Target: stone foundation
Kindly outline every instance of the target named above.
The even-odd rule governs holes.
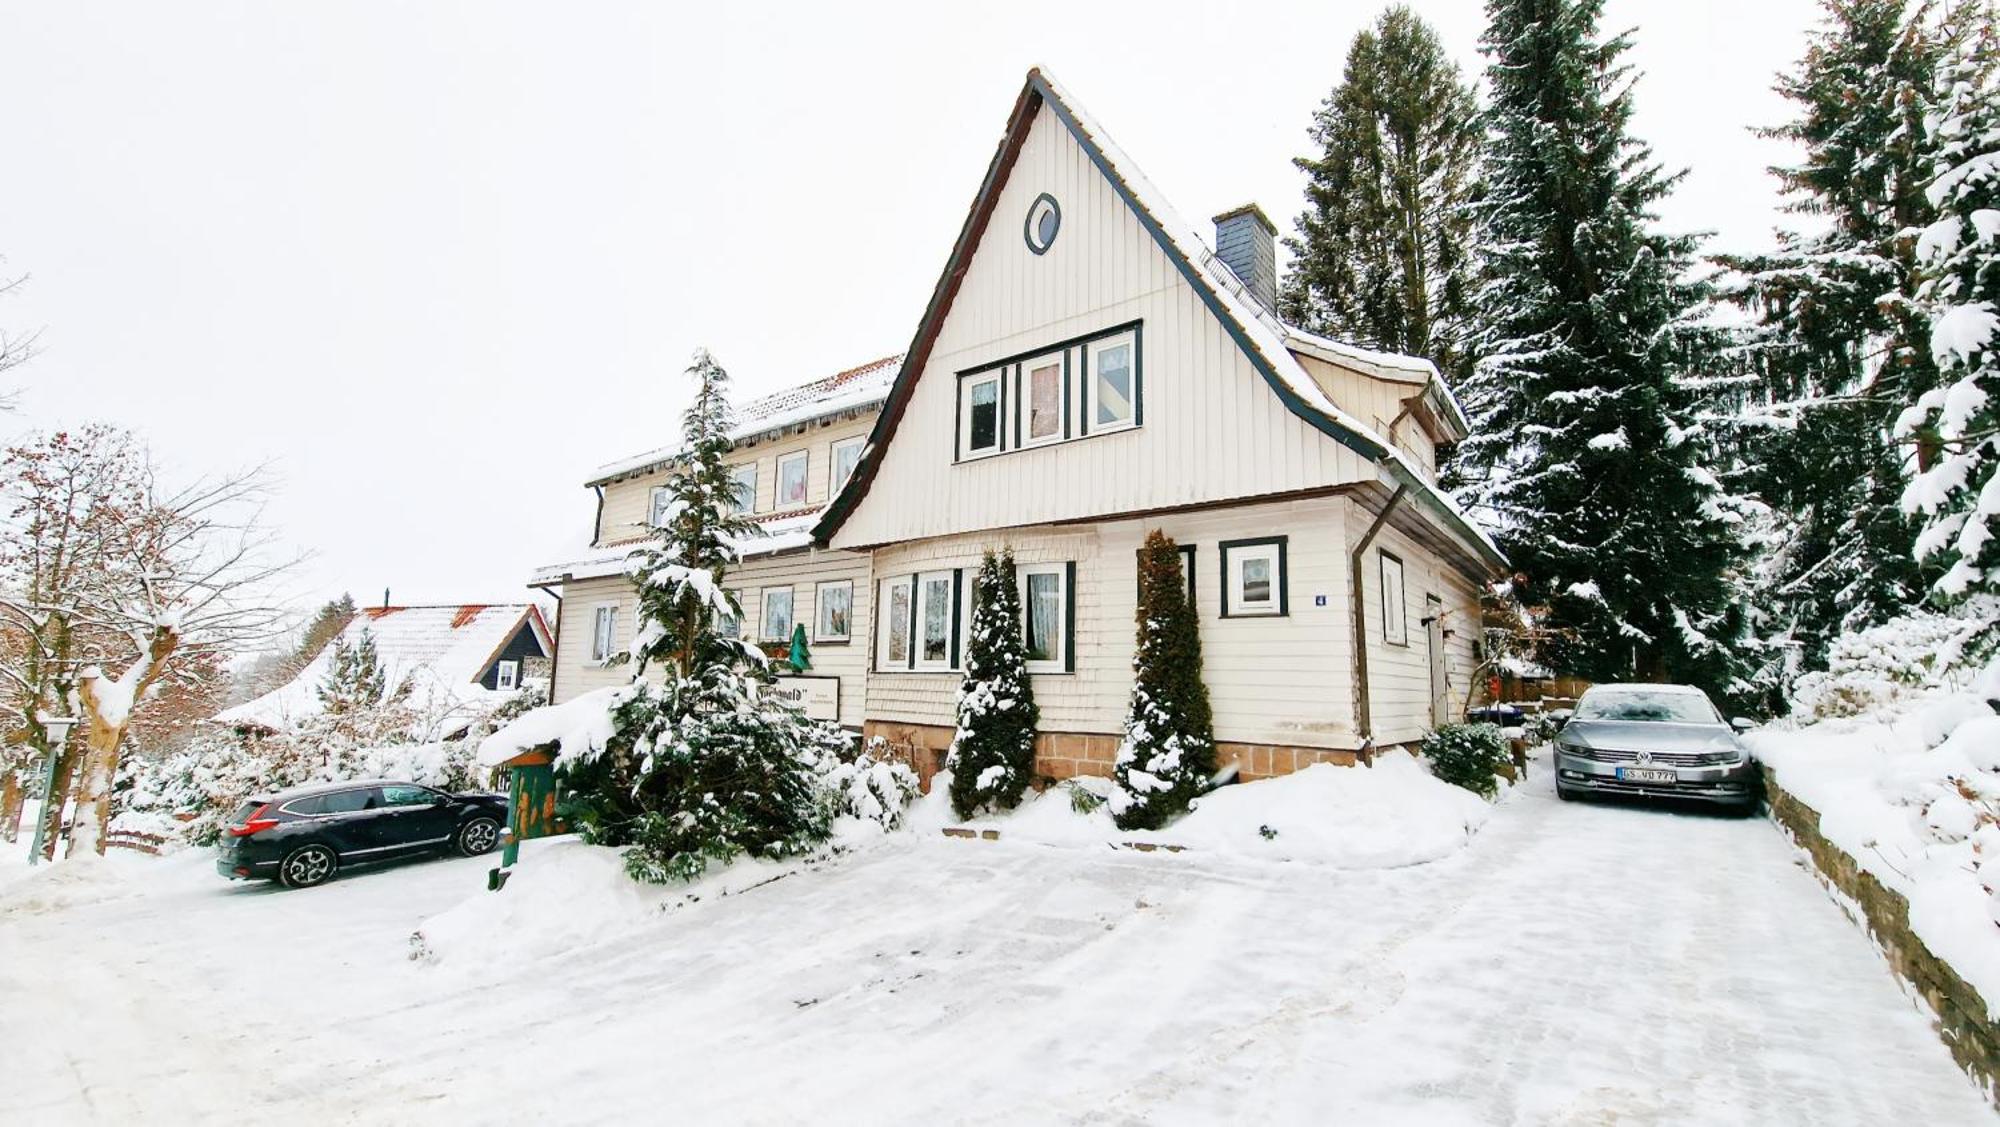
[[[2000,1104],[2000,1027],[1989,1017],[1986,1001],[1942,960],[1934,956],[1909,927],[1907,900],[1862,869],[1855,859],[1819,833],[1820,814],[1778,786],[1768,766],[1764,771],[1771,816],[1811,858],[1822,879],[1858,907],[1869,932],[1897,974],[1919,994],[1936,1015],[1934,1027],[1959,1065],[1977,1080],[1995,1102]]]
[[[1044,732],[1037,735],[1035,769],[1039,776],[1059,780],[1080,775],[1111,777],[1120,737],[1101,734]],[[1218,766],[1237,764],[1239,779],[1247,781],[1284,775],[1321,761],[1351,767],[1358,759],[1353,751],[1289,746],[1219,742],[1217,746]],[[927,790],[952,740],[953,728],[870,720],[864,724],[864,739],[882,738],[917,771]]]

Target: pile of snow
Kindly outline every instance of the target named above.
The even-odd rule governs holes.
[[[10,916],[42,914],[66,910],[73,907],[119,899],[145,890],[158,862],[141,854],[117,853],[101,856],[89,852],[32,867],[23,865],[0,882],[0,920]],[[24,843],[19,849],[24,855],[28,847]]]
[[[1754,753],[1774,771],[1778,785],[1820,814],[1819,831],[1880,882],[1907,898],[1912,930],[1936,956],[1946,961],[1987,1000],[1991,1016],[2000,1020],[2000,718],[1984,694],[2000,689],[2000,663],[1995,663],[1976,692],[1939,693],[1900,712],[1754,732],[1747,738]]]
[[[520,859],[500,892],[477,892],[454,907],[422,921],[413,937],[413,958],[426,962],[481,968],[504,964],[527,965],[537,959],[563,957],[576,949],[627,935],[668,912],[708,899],[742,892],[796,872],[804,862],[797,859],[780,862],[741,857],[688,884],[654,885],[634,880],[625,870],[621,849],[586,844],[572,834],[524,842]]]
[[[1981,674],[1976,663],[1967,659],[1966,647],[2000,629],[2000,596],[1982,595],[1964,601],[1947,614],[1919,608],[1886,623],[1839,637],[1829,650],[1827,670],[1801,675],[1791,694],[1794,719],[1801,725],[1840,717],[1864,717],[1899,710],[1939,694],[1965,690],[1980,691],[1982,677],[2000,681],[2000,666]],[[2000,696],[2000,683],[1984,688],[1986,696]]]
[[[1161,831],[1119,832],[1106,805],[1111,780],[1081,777],[1032,797],[1013,813],[966,823],[970,828],[1000,830],[1005,840],[1062,846],[1151,844],[1269,860],[1308,862],[1342,868],[1392,868],[1435,861],[1463,848],[1490,814],[1492,806],[1474,794],[1435,779],[1414,756],[1399,752],[1382,755],[1371,768],[1317,764],[1288,775],[1220,788],[1198,799],[1190,813]],[[919,830],[951,824],[943,774],[910,813],[910,825]],[[1090,796],[1078,802],[1076,789]]]

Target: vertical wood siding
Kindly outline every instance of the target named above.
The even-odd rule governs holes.
[[[1459,572],[1391,523],[1383,528],[1361,562],[1370,676],[1372,720],[1377,746],[1418,740],[1433,727],[1430,703],[1430,662],[1427,636],[1422,624],[1426,595],[1436,595],[1442,601],[1451,637],[1445,640],[1447,674],[1454,716],[1462,707],[1475,670],[1474,644],[1479,635],[1481,619],[1477,587]],[[1384,550],[1403,559],[1408,645],[1393,645],[1383,638],[1380,554]],[[1371,512],[1356,506],[1347,517],[1349,551],[1359,541],[1374,518]]]
[[[1289,413],[1053,113],[1038,115],[908,404],[870,491],[832,540],[836,547],[869,545],[1200,502],[1247,498],[1374,478],[1373,466]],[[1143,322],[1143,426],[954,465],[957,373],[1132,321]],[[1022,224],[1031,202],[1045,190],[1061,203],[1062,229],[1046,254],[1036,256],[1025,245]],[[1071,418],[1081,418],[1085,381],[1079,371],[1071,386]]]

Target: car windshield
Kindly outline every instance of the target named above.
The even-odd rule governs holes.
[[[1615,692],[1590,692],[1579,702],[1574,719],[1679,723],[1721,723],[1721,717],[1703,693],[1680,691],[1619,690]]]

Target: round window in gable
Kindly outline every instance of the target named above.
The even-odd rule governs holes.
[[[1061,212],[1056,200],[1045,191],[1035,199],[1028,210],[1024,226],[1025,241],[1032,252],[1037,255],[1044,254],[1054,242],[1061,225]]]

